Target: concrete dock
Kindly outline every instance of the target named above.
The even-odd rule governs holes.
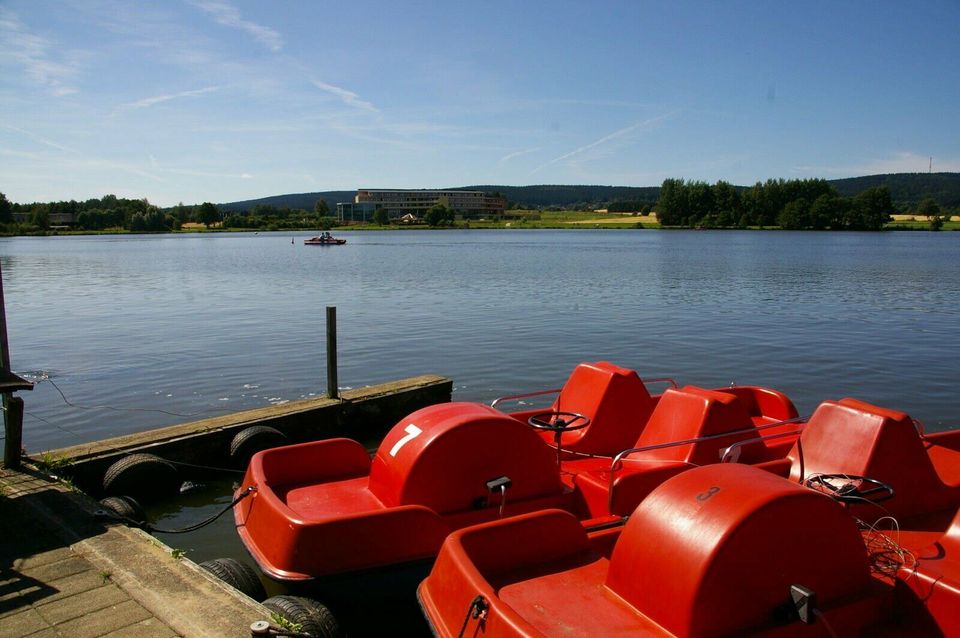
[[[271,619],[268,611],[257,603],[217,580],[188,560],[179,558],[167,547],[142,531],[100,521],[94,516],[98,503],[28,466],[18,471],[0,470],[0,636],[42,638],[61,636],[75,638],[111,637],[166,638],[174,636],[221,637],[248,637],[251,622]]]
[[[248,637],[253,622],[272,619],[268,610],[143,531],[103,520],[95,515],[101,505],[78,487],[99,498],[104,469],[124,455],[146,451],[182,462],[224,465],[231,438],[242,428],[266,424],[283,432],[291,442],[346,435],[361,438],[379,436],[404,415],[427,405],[451,400],[452,381],[428,375],[345,392],[337,399],[313,399],[227,415],[49,452],[62,468],[44,471],[27,459],[19,469],[0,468],[0,637],[105,637],[166,638],[174,636],[205,638]],[[63,471],[68,480],[50,474]]]

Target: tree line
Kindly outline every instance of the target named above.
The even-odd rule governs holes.
[[[896,210],[887,186],[869,188],[852,197],[841,197],[832,184],[822,179],[785,180],[781,179],[758,182],[750,189],[740,189],[724,181],[719,181],[713,185],[700,181],[667,178],[662,184],[656,206],[658,220],[664,226],[719,227],[765,227],[778,226],[785,229],[815,229],[879,230],[891,219],[890,214]]]
[[[68,226],[72,229],[89,231],[126,230],[134,232],[166,232],[181,229],[185,223],[199,223],[208,227],[216,225],[226,228],[246,229],[331,228],[335,221],[330,216],[326,201],[318,200],[313,211],[259,204],[244,214],[232,214],[225,217],[218,206],[210,202],[194,205],[179,204],[164,210],[145,199],[126,199],[112,195],[80,201],[73,200],[44,203],[18,204],[10,201],[0,192],[0,232],[7,234],[36,234],[46,233],[56,226]]]
[[[223,228],[272,230],[283,229],[310,229],[319,228],[327,230],[335,226],[336,220],[330,216],[329,208],[325,200],[319,198],[315,203],[313,211],[310,212],[302,208],[293,208],[268,204],[258,204],[247,210],[228,213],[224,218],[222,224]]]
[[[119,198],[112,194],[83,201],[70,200],[45,203],[18,204],[9,202],[4,194],[0,192],[0,225],[4,232],[24,234],[47,232],[53,226],[61,225],[60,220],[70,220],[62,224],[75,229],[94,231],[117,229],[136,231],[162,231],[179,230],[182,224],[190,222],[212,224],[220,221],[220,213],[216,206],[209,202],[191,206],[180,204],[165,211],[143,199]]]

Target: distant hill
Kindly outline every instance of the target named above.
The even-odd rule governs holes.
[[[892,199],[898,203],[916,203],[930,196],[942,206],[951,207],[960,206],[960,173],[940,172],[942,173],[912,173],[884,174],[834,180],[830,180],[841,196],[854,196],[866,189],[879,186],[887,186],[891,192]]]
[[[626,201],[654,203],[659,195],[660,186],[637,187],[589,185],[535,185],[527,186],[476,185],[451,188],[447,190],[478,190],[501,193],[510,203],[533,208],[554,206],[565,207],[580,204],[591,204],[599,207],[613,202]],[[902,173],[829,180],[843,197],[854,196],[866,189],[885,185],[890,189],[893,201],[899,204],[914,203],[931,196],[942,206],[951,208],[960,206],[960,173]],[[317,199],[323,198],[332,212],[338,202],[352,202],[356,190],[277,195],[258,199],[218,204],[221,209],[227,211],[244,211],[261,204],[298,209],[313,210]]]
[[[330,191],[306,193],[278,195],[255,199],[226,203],[222,203],[217,205],[221,210],[230,212],[250,210],[257,205],[271,205],[280,208],[302,209],[312,211],[318,199],[324,199],[332,212],[336,212],[336,203],[341,202],[352,202],[356,191],[352,190],[349,191]]]
[[[510,202],[530,207],[569,206],[585,203],[600,204],[618,201],[632,201],[654,203],[659,195],[660,186],[636,187],[588,185],[542,185],[520,186],[476,185],[450,190],[480,190],[488,192],[498,192]]]

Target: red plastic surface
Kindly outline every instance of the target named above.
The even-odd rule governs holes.
[[[505,475],[512,481],[507,493],[508,503],[531,498],[560,495],[564,490],[557,471],[555,453],[527,426],[490,407],[472,403],[449,403],[418,410],[407,417],[388,433],[373,458],[370,474],[370,491],[388,506],[411,504],[423,505],[441,514],[475,509],[478,501],[499,502],[499,492],[491,496],[486,487],[486,482]]]
[[[907,414],[869,404],[855,399],[846,398],[839,401],[826,401],[818,407],[789,455],[791,462],[790,478],[795,481],[804,480],[812,475],[841,473],[869,477],[889,484],[895,489],[895,497],[882,503],[887,513],[897,517],[908,517],[948,509],[953,513],[960,504],[960,451],[931,443],[937,439],[924,440]]]
[[[858,528],[841,506],[828,498],[748,466],[726,464],[690,470],[665,483],[642,502],[626,526],[611,559],[607,585],[644,614],[677,636],[727,636],[769,622],[773,610],[784,603],[792,584],[801,584],[816,591],[821,606],[827,608],[846,596],[862,595],[871,585],[866,553]]]
[[[916,565],[907,564],[898,572],[898,579],[915,594],[911,598],[917,609],[935,619],[936,625],[947,628],[946,636],[955,637],[960,636],[960,511],[958,511],[946,533],[930,545],[913,551]]]
[[[510,636],[607,636],[710,637],[751,635],[776,636],[826,636],[822,619],[809,626],[785,616],[791,585],[801,584],[816,591],[819,608],[837,635],[875,635],[890,624],[885,608],[892,599],[891,590],[870,577],[866,552],[856,526],[840,505],[825,497],[757,469],[737,464],[698,468],[674,478],[653,492],[631,517],[609,560],[595,551],[574,518],[562,512],[542,512],[457,531],[446,540],[431,573],[418,590],[423,609],[438,636]],[[467,616],[472,601],[479,594],[490,606],[482,621]],[[894,635],[924,635],[909,628]]]
[[[791,402],[781,393],[763,388],[747,386],[721,390],[708,390],[692,386],[665,391],[635,447],[652,447],[679,441],[728,434],[690,444],[650,449],[630,454],[614,473],[613,493],[610,497],[610,470],[593,468],[578,473],[575,480],[593,516],[608,512],[621,515],[628,515],[646,495],[668,478],[698,465],[717,463],[721,460],[721,451],[735,442],[755,439],[768,431],[756,431],[755,425],[796,417],[796,411]],[[740,462],[749,463],[770,458],[778,449],[780,454],[788,453],[791,438],[778,448],[768,447],[758,440],[755,447],[740,454]]]
[[[561,439],[564,450],[590,454],[612,455],[633,445],[646,424],[657,402],[650,394],[635,371],[617,366],[608,362],[601,361],[593,363],[581,363],[574,369],[551,408],[552,411],[575,412],[591,418],[591,423],[588,427],[563,434]],[[541,432],[542,438],[550,444],[554,444],[554,435],[550,432]]]
[[[356,442],[340,439],[277,448],[254,455],[240,490],[253,485],[257,490],[234,508],[239,535],[261,568],[275,579],[296,580],[433,557],[449,530],[498,517],[503,494],[487,487],[486,482],[505,476],[511,481],[506,491],[505,515],[552,507],[575,508],[574,494],[560,481],[555,454],[528,426],[489,407],[476,404],[458,403],[432,406],[411,414],[390,431],[372,462],[364,448]]]
[[[636,447],[644,447],[747,429],[753,427],[753,422],[743,403],[734,394],[706,389],[688,385],[679,390],[669,389],[665,391],[647,426],[636,442]],[[719,450],[739,440],[755,436],[755,432],[735,435],[688,445],[670,447],[641,453],[661,460],[673,460],[701,465],[720,461]]]

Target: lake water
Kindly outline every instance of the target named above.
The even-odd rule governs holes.
[[[340,383],[350,388],[430,372],[454,378],[455,398],[488,401],[500,395],[560,386],[577,362],[604,359],[637,369],[642,377],[673,376],[678,382],[717,387],[731,382],[769,385],[786,392],[806,415],[822,400],[851,396],[906,411],[933,430],[960,426],[960,403],[956,387],[960,363],[960,233],[810,233],[739,231],[433,231],[341,233],[349,243],[336,247],[303,246],[301,233],[1,239],[0,247],[13,369],[42,381],[25,397],[25,445],[32,452],[325,393],[325,306],[338,306]],[[147,512],[158,527],[177,528],[200,522],[229,504],[232,478],[224,478],[172,502],[152,506]],[[198,562],[228,556],[248,561],[229,516],[186,536],[157,535]]]
[[[956,385],[960,361],[960,233],[811,233],[739,231],[504,231],[343,232],[349,243],[335,247],[303,246],[304,233],[18,238],[0,240],[13,369],[40,382],[32,393],[26,393],[25,446],[32,452],[325,393],[325,306],[337,305],[340,385],[350,388],[429,372],[453,377],[457,399],[489,401],[499,395],[560,386],[576,362],[605,359],[637,370],[642,377],[672,376],[679,382],[718,387],[734,382],[769,385],[788,393],[804,414],[825,399],[851,396],[907,411],[932,430],[960,425]]]

